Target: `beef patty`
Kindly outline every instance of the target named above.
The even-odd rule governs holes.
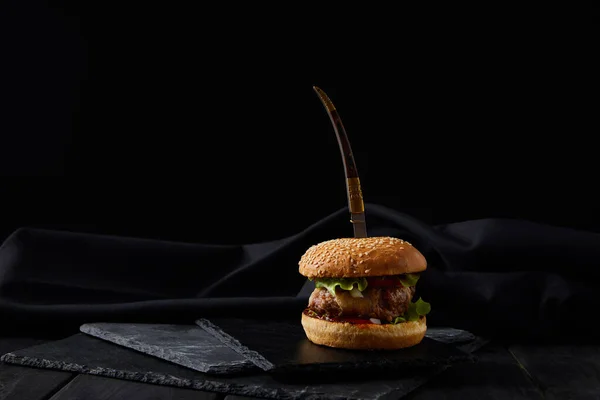
[[[316,288],[310,296],[308,308],[319,315],[334,318],[343,316],[365,318],[375,318],[391,322],[394,318],[403,314],[407,311],[409,305],[415,292],[415,286],[409,287],[399,286],[401,287],[379,288],[369,287],[362,293],[364,297],[360,298],[356,298],[351,296],[349,291],[336,288],[336,294],[334,297],[326,288]]]

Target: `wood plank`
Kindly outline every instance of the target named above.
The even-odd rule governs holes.
[[[477,363],[456,365],[443,372],[437,377],[408,395],[405,399],[416,400],[450,400],[475,399],[542,399],[542,394],[525,373],[507,349],[502,346],[494,344],[489,344],[474,354],[478,357]]]
[[[510,350],[513,355],[530,375],[532,380],[536,383],[547,399],[600,399],[600,345],[524,345],[522,346],[511,346]]]
[[[2,364],[0,364],[0,400],[31,400],[46,399],[56,392],[63,386],[76,375],[71,373],[60,371],[43,370],[32,368]]]
[[[223,397],[216,394],[202,391],[150,384],[89,375],[79,375],[66,386],[65,386],[50,399],[53,400],[71,400],[75,399],[96,400],[170,400],[216,400]]]

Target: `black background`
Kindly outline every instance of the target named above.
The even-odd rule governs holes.
[[[591,30],[585,21],[534,18],[490,20],[489,14],[452,20],[426,13],[413,18],[402,13],[392,22],[369,18],[331,18],[313,9],[276,10],[260,19],[237,6],[221,14],[198,5],[177,8],[168,4],[16,1],[3,3],[0,25],[2,44],[0,182],[0,234],[3,239],[20,225],[186,241],[246,244],[291,235],[346,205],[342,163],[329,119],[311,86],[321,86],[337,105],[352,143],[366,201],[391,206],[432,224],[486,217],[512,217],[595,230],[600,227],[595,196],[598,166],[594,135],[597,131],[594,47],[589,44]]]

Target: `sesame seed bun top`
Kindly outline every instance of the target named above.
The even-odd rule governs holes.
[[[329,240],[310,247],[301,258],[299,264],[299,273],[309,278],[318,278],[335,277],[339,278],[356,277],[383,276],[420,272],[427,268],[426,258],[414,247],[409,243],[400,239],[391,237],[370,237],[368,238],[341,238]]]

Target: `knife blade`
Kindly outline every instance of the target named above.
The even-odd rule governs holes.
[[[363,196],[360,181],[351,147],[343,124],[335,106],[326,93],[317,86],[312,86],[325,107],[333,126],[337,139],[342,157],[345,172],[348,204],[351,217],[350,222],[353,224],[354,236],[358,238],[367,237],[367,231]]]

